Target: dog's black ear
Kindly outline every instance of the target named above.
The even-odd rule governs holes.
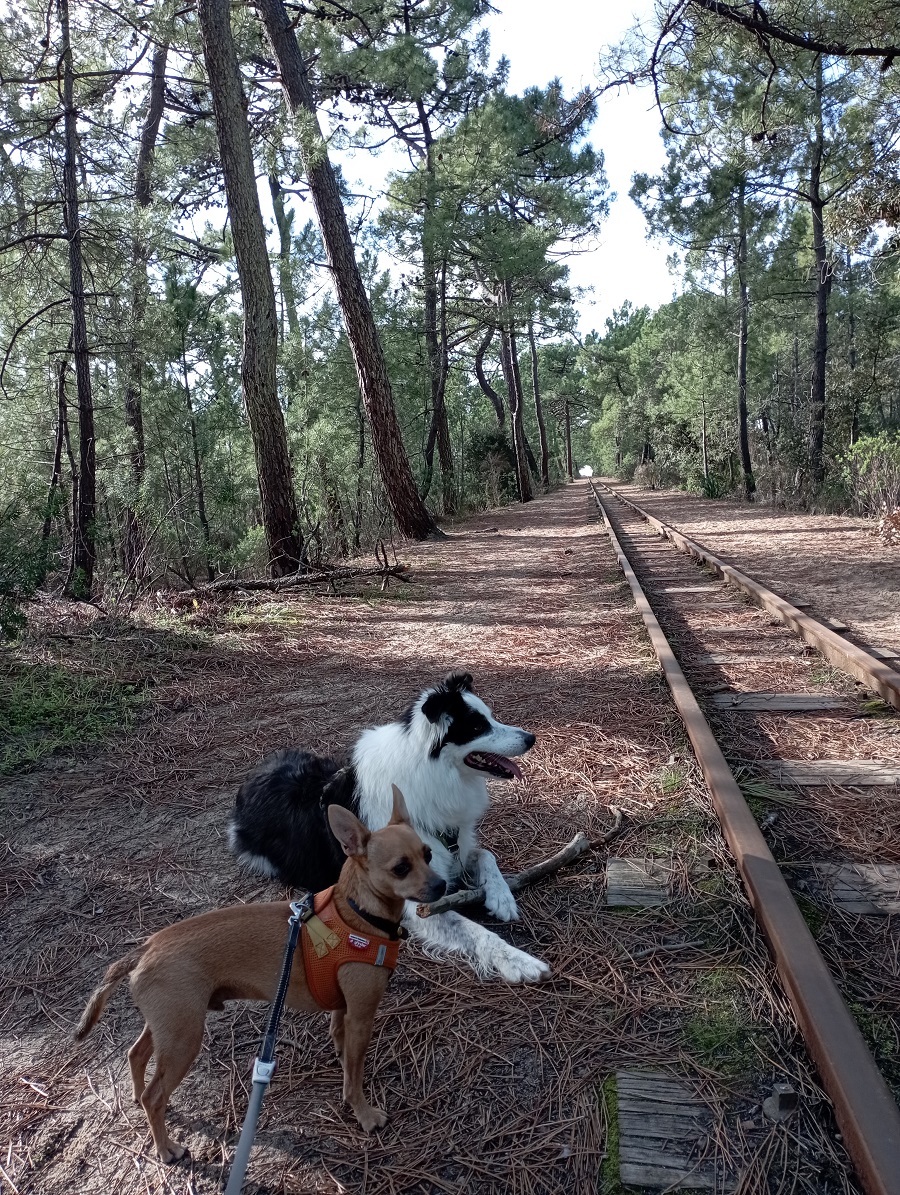
[[[451,673],[445,678],[444,685],[449,692],[471,692],[473,688],[473,678],[471,674],[467,673]]]
[[[448,710],[450,695],[443,685],[430,692],[421,707],[424,716],[430,723],[437,723]]]

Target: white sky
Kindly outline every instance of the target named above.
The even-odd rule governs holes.
[[[666,266],[667,246],[658,240],[647,243],[645,219],[628,196],[633,173],[658,171],[664,156],[652,94],[643,88],[604,95],[592,132],[591,143],[603,152],[610,189],[617,194],[595,250],[570,260],[571,279],[577,286],[592,286],[595,292],[581,302],[581,331],[603,330],[603,320],[627,299],[635,306],[657,306],[670,300],[677,285]],[[597,85],[597,64],[602,47],[619,42],[635,19],[650,21],[654,5],[648,0],[536,0],[493,0],[495,7],[503,10],[488,20],[493,57],[505,54],[510,61],[509,91],[520,92],[532,85],[544,86],[558,74],[568,96],[580,87]]]
[[[656,307],[670,300],[677,285],[666,265],[667,246],[659,240],[647,242],[645,220],[628,195],[634,172],[656,172],[664,163],[659,120],[650,90],[634,88],[603,96],[590,139],[603,152],[610,190],[617,194],[596,246],[569,259],[570,277],[574,286],[594,289],[579,302],[581,332],[603,331],[605,319],[627,299],[635,306]],[[532,0],[492,0],[499,12],[488,19],[493,60],[505,55],[510,61],[509,91],[519,94],[529,86],[546,86],[555,76],[561,78],[566,96],[598,82],[598,62],[602,47],[619,42],[636,19],[651,20],[654,0]],[[408,158],[388,149],[374,158],[366,152],[336,154],[348,181],[358,180],[362,190],[378,193],[390,168],[409,169]]]

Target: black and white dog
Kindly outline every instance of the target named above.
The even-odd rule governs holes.
[[[470,674],[451,674],[441,683],[422,693],[397,722],[364,731],[356,743],[348,766],[299,750],[283,750],[266,759],[248,776],[238,793],[228,838],[232,849],[245,866],[295,887],[318,891],[336,882],[344,856],[327,823],[326,806],[337,803],[352,809],[373,832],[387,824],[392,812],[392,783],[403,792],[414,828],[432,849],[432,866],[451,888],[464,881],[485,888],[487,910],[501,920],[517,919],[516,901],[492,854],[478,846],[477,827],[489,804],[486,776],[511,779],[522,774],[512,758],[528,751],[536,741],[533,733],[497,722],[486,704],[474,694]],[[462,954],[479,975],[498,975],[512,982],[537,982],[550,974],[547,964],[515,948],[484,927],[453,912],[422,919],[410,903],[404,920],[409,930],[430,954]]]

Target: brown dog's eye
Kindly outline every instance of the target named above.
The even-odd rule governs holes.
[[[432,851],[428,846],[424,846],[423,851],[424,860],[428,864],[430,864],[432,857]]]
[[[402,859],[398,864],[394,866],[392,870],[395,875],[401,878],[409,874],[412,869],[410,862],[406,859]]]

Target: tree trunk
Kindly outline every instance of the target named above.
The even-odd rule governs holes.
[[[149,255],[144,232],[140,225],[140,212],[151,203],[151,169],[160,125],[165,105],[165,82],[168,42],[156,44],[152,60],[147,111],[141,133],[135,172],[135,227],[131,251],[131,306],[127,352],[127,377],[124,401],[125,423],[130,435],[129,450],[132,494],[125,506],[122,545],[123,566],[128,578],[136,576],[144,557],[144,533],[135,505],[143,480],[146,461],[142,406],[142,389],[144,354],[140,339],[144,321],[148,294],[147,270]]]
[[[709,480],[708,448],[707,439],[707,415],[705,402],[701,404],[701,445],[702,469],[704,480]]]
[[[569,399],[565,397],[564,404],[564,427],[565,449],[566,477],[568,481],[574,481],[574,466],[572,449],[571,426],[571,416]]]
[[[859,398],[855,381],[855,372],[857,364],[856,333],[856,321],[854,301],[854,277],[850,249],[846,253],[846,262],[848,281],[848,362],[850,373],[851,403],[851,417],[849,439],[849,443],[851,447],[858,441],[860,432],[859,417]]]
[[[746,274],[747,256],[747,238],[745,200],[745,181],[742,177],[739,185],[737,202],[739,239],[737,257],[737,271],[739,286],[738,388],[737,398],[738,418],[738,436],[742,473],[743,496],[748,503],[754,500],[755,486],[749,444],[747,417],[747,354],[749,331],[749,297]]]
[[[451,514],[455,508],[453,451],[445,402],[446,383],[449,364],[446,319],[446,261],[442,266],[440,291],[433,276],[433,264],[427,255],[424,262],[425,275],[424,302],[425,313],[424,324],[429,366],[432,408],[429,432],[424,451],[425,474],[421,490],[422,499],[426,498],[432,483],[434,451],[437,445],[442,477],[442,498],[444,513]]]
[[[68,364],[67,359],[63,357],[57,364],[57,426],[55,435],[53,460],[47,496],[45,515],[41,535],[42,545],[41,584],[44,580],[48,569],[48,544],[52,529],[53,510],[55,494],[61,478],[61,465],[62,451],[65,437],[66,419],[65,377]]]
[[[199,0],[198,8],[205,61],[212,94],[218,141],[244,310],[244,327],[241,375],[243,396],[254,444],[262,517],[268,547],[270,572],[276,577],[297,570],[303,561],[303,548],[284,420],[277,396],[276,373],[278,333],[277,310],[258,195],[247,118],[247,110],[230,25],[229,0]]]
[[[824,156],[824,136],[822,102],[824,88],[822,59],[820,54],[816,61],[816,137],[813,147],[810,183],[810,204],[812,216],[816,275],[815,304],[815,338],[810,400],[809,467],[814,490],[819,490],[824,480],[824,441],[826,406],[826,374],[828,343],[828,307],[832,276],[827,255],[824,224],[824,208],[826,203],[821,190],[821,173]]]
[[[517,482],[520,502],[525,503],[533,498],[530,474],[525,450],[522,395],[518,368],[516,340],[511,327],[506,324],[509,314],[511,291],[508,283],[503,283],[500,292],[500,300],[507,313],[502,318],[500,332],[500,342],[501,362],[508,387]]]
[[[534,405],[539,437],[540,461],[540,478],[542,486],[549,487],[549,452],[546,429],[543,414],[540,393],[537,349],[534,335],[533,322],[529,319],[528,328]]]
[[[211,561],[211,541],[209,524],[206,511],[205,496],[196,424],[191,395],[185,341],[183,336],[181,354],[184,390],[191,438],[198,517],[204,536],[207,579],[210,583],[216,578]]]
[[[505,424],[505,408],[501,397],[490,384],[484,372],[483,361],[485,354],[493,339],[496,329],[491,325],[486,331],[485,335],[476,352],[474,365],[477,380],[481,389],[491,402],[495,411],[499,429],[503,431]]]
[[[279,181],[274,174],[269,174],[268,179],[275,220],[279,235],[279,279],[284,310],[289,332],[293,335],[299,332],[299,319],[297,307],[297,299],[291,267],[291,244],[292,216],[285,207],[284,194]]]
[[[452,446],[444,400],[448,365],[446,335],[446,260],[442,263],[440,289],[438,285],[438,272],[433,242],[435,195],[435,171],[433,155],[433,138],[427,112],[422,101],[418,99],[416,108],[424,146],[423,163],[426,185],[422,225],[423,303],[423,321],[428,361],[431,402],[431,421],[424,454],[425,472],[421,493],[423,499],[427,497],[432,482],[434,450],[437,443],[441,465],[443,506],[445,513],[451,513],[455,507]]]
[[[79,457],[77,499],[73,509],[72,554],[64,591],[69,598],[90,599],[95,562],[96,478],[94,420],[91,374],[87,336],[81,234],[77,181],[77,115],[74,99],[74,73],[70,36],[68,0],[57,0],[62,39],[60,55],[63,73],[63,98],[65,150],[63,172],[65,233],[67,238],[72,320],[72,339],[79,417]]]
[[[407,457],[394,404],[385,359],[359,269],[337,182],[319,126],[314,98],[301,52],[282,0],[256,0],[280,70],[282,84],[290,111],[304,114],[296,129],[303,163],[351,347],[359,384],[371,427],[374,449],[387,498],[400,533],[415,540],[441,535],[418,492]],[[201,8],[212,1],[201,0]]]

